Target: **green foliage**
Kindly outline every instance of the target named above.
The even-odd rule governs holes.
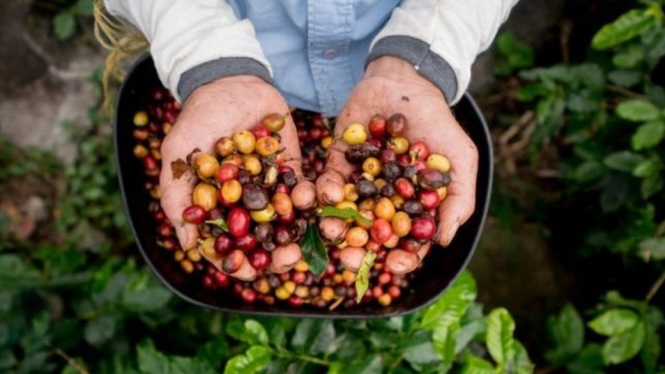
[[[591,214],[583,244],[577,251],[582,255],[612,256],[621,253],[628,263],[641,260],[650,261],[657,270],[662,270],[665,257],[665,223],[663,219],[663,187],[665,159],[662,143],[665,132],[665,89],[651,81],[654,69],[665,54],[665,31],[661,1],[645,1],[602,28],[594,35],[588,61],[522,70],[518,75],[523,82],[517,97],[536,113],[538,125],[532,137],[531,154],[538,155],[541,147],[556,141],[561,157],[559,161],[564,183],[560,204],[576,206],[582,203],[587,206],[569,214]],[[660,337],[663,319],[660,309],[648,303],[653,293],[645,301],[624,299],[615,291],[610,291],[599,306],[582,317],[572,304],[567,304],[557,316],[550,317],[547,325],[550,345],[544,357],[554,366],[564,368],[571,373],[606,373],[609,367],[618,367],[620,372],[662,373]],[[505,355],[504,351],[490,351],[493,356]],[[498,331],[491,341],[501,341],[501,335]]]
[[[535,57],[534,51],[527,45],[521,42],[513,35],[509,33],[502,33],[496,38],[495,45],[498,52],[502,58],[496,65],[494,69],[495,73],[500,76],[507,76],[513,74],[516,70],[527,68],[533,65]]]
[[[52,30],[57,39],[63,41],[68,40],[75,36],[77,31],[83,28],[83,25],[92,18],[94,9],[94,0],[33,0],[32,4],[34,10],[51,18]]]

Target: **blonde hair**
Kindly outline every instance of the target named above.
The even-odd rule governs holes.
[[[102,46],[109,51],[104,67],[102,80],[104,100],[103,110],[111,114],[113,101],[112,88],[112,84],[120,82],[124,79],[126,72],[123,64],[134,58],[139,54],[149,50],[149,43],[141,32],[125,21],[110,15],[107,11],[103,0],[94,0],[94,33],[95,37]]]

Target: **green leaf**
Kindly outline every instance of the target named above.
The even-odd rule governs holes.
[[[149,287],[133,291],[124,292],[122,299],[122,303],[129,311],[142,312],[159,310],[165,307],[172,298],[174,294],[161,286],[157,286],[153,287]]]
[[[156,351],[151,342],[145,343],[145,342],[137,346],[137,355],[138,365],[141,373],[152,374],[159,374],[168,373],[170,364],[168,358],[160,352]]]
[[[463,365],[460,374],[496,374],[497,372],[494,367],[491,363],[479,357],[468,354],[465,357]]]
[[[447,291],[434,303],[425,310],[420,326],[424,329],[428,329],[432,330],[436,326],[436,322],[440,319],[456,321],[460,321],[462,317],[472,302],[476,297],[477,289],[475,280],[469,271],[464,271]]]
[[[247,336],[251,337],[250,338],[249,344],[253,344],[268,345],[269,343],[268,335],[264,327],[258,322],[254,320],[246,320],[244,324],[246,329]]]
[[[523,345],[519,342],[515,340],[515,357],[514,372],[517,374],[533,374],[535,366],[531,361],[526,350]]]
[[[639,244],[639,254],[647,261],[652,259],[655,260],[661,260],[665,259],[665,238],[661,237],[662,238],[650,238],[642,240]]]
[[[269,339],[265,329],[258,321],[249,319],[243,322],[241,319],[233,319],[227,324],[226,329],[227,334],[233,338],[251,345],[268,345]]]
[[[604,362],[607,364],[620,364],[634,357],[640,350],[645,340],[645,325],[643,321],[641,321],[633,328],[618,335],[611,336],[603,346],[602,351]]]
[[[105,315],[98,318],[94,319],[87,324],[85,328],[84,334],[86,341],[92,345],[100,345],[110,339],[114,335],[116,322],[114,317],[109,315]]]
[[[612,59],[613,64],[619,68],[624,69],[631,69],[635,67],[638,63],[644,59],[644,49],[639,45],[631,45],[628,49],[620,53],[617,53]]]
[[[442,360],[436,352],[429,332],[423,330],[419,330],[402,342],[399,342],[398,349],[403,349],[402,353],[405,360],[414,365],[428,365],[437,363]],[[453,343],[453,350],[454,348],[454,341]]]
[[[558,316],[549,318],[548,324],[550,336],[554,344],[554,349],[546,353],[547,359],[557,365],[561,365],[567,362],[576,356],[582,348],[584,343],[584,323],[580,315],[572,304],[566,304],[563,308]]]
[[[343,373],[347,374],[381,374],[383,367],[383,360],[381,355],[375,354],[376,355],[369,356],[360,360],[355,360],[353,364]]]
[[[93,15],[94,7],[94,0],[78,0],[76,3],[76,10],[79,15],[88,16]]]
[[[56,15],[53,19],[53,24],[54,32],[56,36],[59,40],[65,40],[73,36],[75,29],[75,19],[73,14],[68,11],[62,11]]]
[[[486,339],[488,351],[492,357],[499,365],[503,365],[512,361],[515,356],[515,351],[513,335],[515,328],[515,323],[507,310],[503,308],[494,309],[487,317],[487,328]]]
[[[601,50],[610,48],[631,39],[647,30],[656,24],[656,18],[650,13],[640,9],[633,9],[624,14],[613,22],[602,27],[592,39],[592,46],[594,49]]]
[[[218,227],[224,231],[224,232],[228,232],[228,225],[226,221],[222,218],[218,218],[214,220],[206,220],[205,223],[208,224],[214,225]]]
[[[653,175],[655,176],[648,177],[643,179],[641,185],[640,189],[643,199],[647,199],[653,196],[658,192],[662,190],[664,185],[662,175]]]
[[[659,144],[665,134],[665,123],[660,121],[653,121],[641,125],[634,134],[631,139],[632,148],[635,150],[639,150],[653,147]]]
[[[372,267],[377,256],[377,254],[371,251],[367,251],[364,256],[362,260],[361,264],[356,277],[355,286],[357,294],[357,303],[360,303],[366,292],[369,286],[369,273]]]
[[[272,352],[269,348],[261,346],[253,346],[248,349],[246,353],[238,355],[230,359],[227,363],[224,370],[224,374],[255,374],[267,367],[271,360]]]
[[[326,271],[328,260],[328,254],[325,248],[325,246],[321,238],[317,227],[313,224],[309,224],[301,244],[301,249],[305,260],[309,266],[309,270],[317,277],[321,276]]]
[[[443,362],[443,367],[450,368],[455,358],[457,342],[457,338],[461,329],[459,321],[451,321],[443,319],[445,320],[438,320],[437,325],[432,333],[432,340],[434,349]]]
[[[7,370],[14,366],[18,363],[14,354],[10,349],[3,349],[1,350],[0,351],[0,369],[3,370]]]
[[[646,160],[643,156],[629,151],[619,151],[621,152],[616,152],[609,155],[604,159],[604,164],[609,167],[616,170],[627,172],[632,172],[638,165]]]
[[[603,165],[596,161],[585,161],[576,168],[573,172],[573,178],[577,181],[581,183],[587,183],[598,179],[604,175],[606,169]]]
[[[636,71],[615,70],[608,74],[608,79],[613,83],[619,86],[629,88],[637,84],[641,81],[642,75],[640,72]]]
[[[659,118],[660,114],[658,107],[648,100],[632,100],[628,101],[624,101],[618,104],[615,110],[618,116],[629,121],[638,122],[655,120]]]
[[[632,173],[634,176],[642,178],[650,177],[658,175],[658,173],[661,167],[659,162],[650,159],[643,162],[636,166]]]
[[[588,323],[588,326],[594,331],[599,334],[609,336],[613,336],[621,334],[635,327],[639,321],[639,316],[633,311],[626,309],[613,309],[605,312]]]
[[[295,351],[304,353],[307,352],[314,354],[325,352],[330,346],[336,336],[334,325],[331,320],[322,320],[304,319],[299,322],[297,326],[291,342],[291,346]]]
[[[341,209],[330,206],[326,206],[318,211],[318,217],[335,217],[343,219],[352,219],[364,225],[368,226],[372,226],[372,220],[367,218],[363,216],[357,211],[351,208],[345,208]]]
[[[656,368],[658,359],[661,354],[661,348],[660,337],[657,331],[663,322],[663,316],[659,309],[650,306],[644,316],[645,328],[645,339],[643,347],[640,353],[640,357],[647,373],[654,373]]]
[[[566,367],[571,374],[606,374],[606,372],[602,354],[602,349],[600,345],[592,343],[585,346],[575,360]]]

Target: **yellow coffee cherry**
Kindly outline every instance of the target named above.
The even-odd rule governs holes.
[[[135,126],[141,127],[146,125],[149,123],[149,119],[148,114],[144,111],[139,111],[137,112],[136,112],[133,118],[133,122]]]
[[[373,157],[368,157],[363,163],[362,167],[363,171],[372,175],[375,177],[378,176],[381,171],[381,164],[379,160],[377,158]]]
[[[404,154],[408,152],[409,146],[409,142],[406,138],[402,137],[396,137],[389,139],[387,143],[387,148],[392,150],[394,151],[396,155],[400,155]]]
[[[377,201],[374,212],[377,218],[380,218],[390,222],[395,214],[395,208],[391,200],[387,198],[383,197]]]
[[[355,202],[359,197],[357,190],[354,184],[350,183],[346,183],[343,188],[344,192],[345,200],[351,202]]]
[[[255,176],[260,174],[262,170],[262,166],[261,162],[258,157],[252,155],[250,156],[245,156],[244,158],[243,165],[245,169],[246,170],[253,176]]]
[[[367,132],[365,128],[362,124],[357,123],[353,123],[346,128],[343,133],[343,138],[346,143],[350,145],[358,145],[363,143],[367,140],[368,136]]]
[[[238,180],[232,179],[223,183],[221,190],[221,193],[225,201],[232,203],[239,201],[242,196],[243,191],[242,186]]]
[[[426,160],[426,165],[427,167],[441,171],[442,173],[446,173],[450,171],[450,166],[451,168],[450,162],[447,157],[439,154],[430,154]]]
[[[325,149],[328,149],[330,146],[332,142],[332,137],[330,136],[326,136],[328,137],[323,138],[321,142],[321,146]]]
[[[266,208],[262,210],[256,211],[250,211],[250,215],[253,220],[258,223],[266,223],[272,221],[275,217],[276,212],[272,204],[268,204]]]
[[[253,133],[247,130],[243,130],[235,133],[232,138],[235,146],[235,149],[244,154],[251,154],[255,149],[256,143],[256,139]]]

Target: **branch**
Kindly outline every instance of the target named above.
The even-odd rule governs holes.
[[[79,374],[90,374],[88,370],[82,365],[73,358],[65,353],[64,351],[59,348],[55,350],[55,353],[67,361],[67,363],[76,369]]]

